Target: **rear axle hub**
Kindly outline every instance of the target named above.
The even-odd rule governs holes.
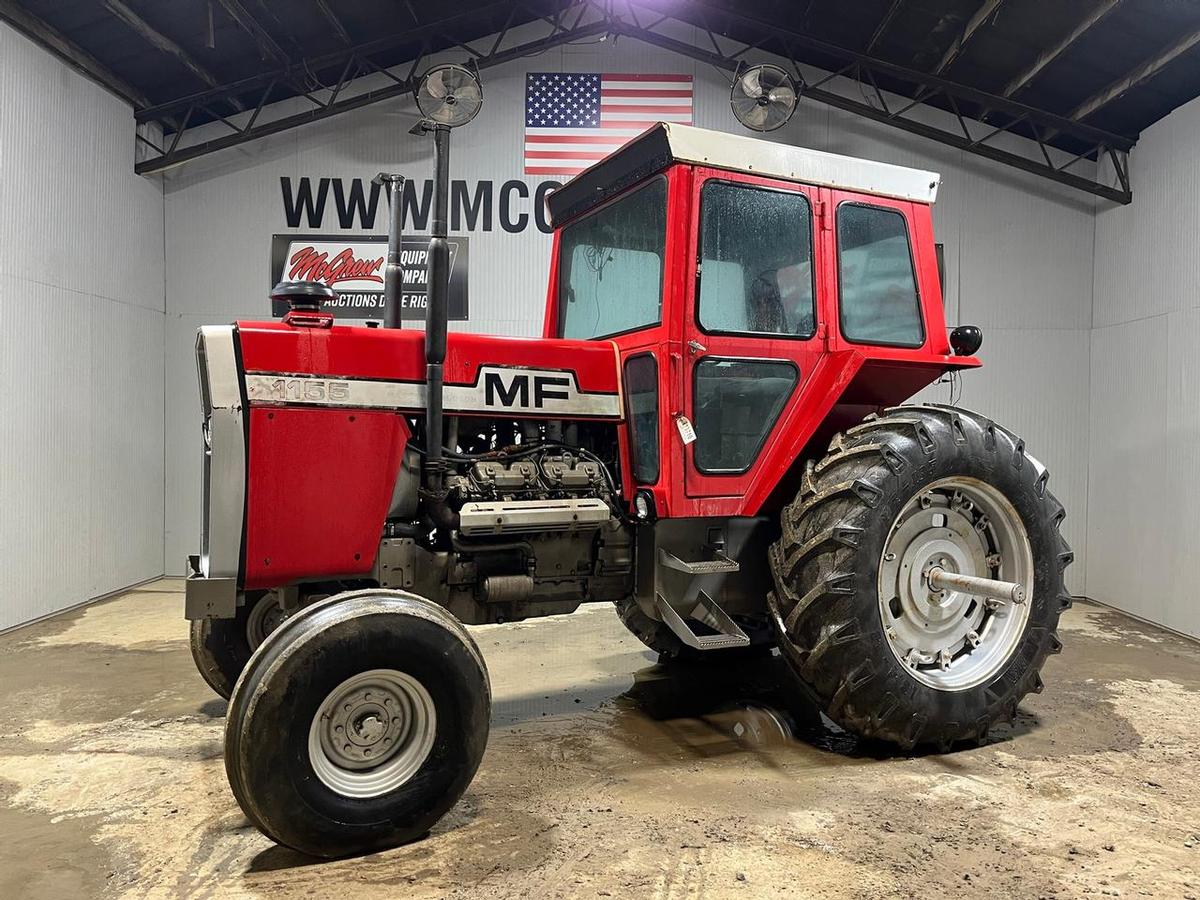
[[[919,492],[905,505],[894,522],[880,561],[879,576],[880,613],[891,651],[916,680],[942,690],[963,690],[989,680],[1012,655],[1028,618],[1027,587],[1032,577],[1032,556],[1027,535],[1017,513],[998,491],[980,481],[964,477],[944,479]]]

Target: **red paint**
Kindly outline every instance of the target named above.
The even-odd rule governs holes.
[[[319,375],[333,377],[423,382],[425,377],[424,334],[418,330],[370,328],[334,324],[328,329],[296,329],[283,323],[242,321],[238,323],[244,371],[255,372]],[[612,345],[606,342],[509,338],[455,332],[448,335],[444,377],[447,384],[475,385],[481,365],[494,365],[574,371],[580,391],[616,393],[619,387]]]
[[[382,411],[255,406],[248,417],[250,438],[244,585],[247,589],[275,587],[303,578],[367,575],[373,566],[402,453],[410,432],[400,414]]]
[[[661,517],[757,515],[815,433],[839,403],[879,407],[901,403],[949,369],[978,367],[978,358],[953,356],[948,343],[934,248],[930,207],[709,168],[677,165],[668,170],[668,218],[662,324],[613,339],[623,359],[650,351],[658,358],[660,386],[660,478],[649,486]],[[700,189],[711,178],[795,191],[807,196],[813,209],[817,333],[808,340],[705,334],[695,319]],[[841,338],[837,309],[837,265],[834,213],[837,204],[848,199],[900,210],[909,226],[926,337],[923,347],[895,348],[855,344]],[[676,413],[695,419],[692,406],[692,374],[696,363],[706,355],[791,360],[799,369],[799,381],[749,472],[735,475],[707,475],[696,469],[691,446],[684,446],[675,423]],[[556,231],[543,333],[548,338],[556,334],[559,235]],[[627,427],[622,426],[622,480],[628,500],[638,486],[631,483]],[[693,355],[687,345],[694,339],[706,349]]]

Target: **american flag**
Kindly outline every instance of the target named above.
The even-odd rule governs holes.
[[[525,101],[525,175],[574,176],[659,121],[693,124],[693,81],[691,75],[669,74],[560,73],[527,73]]]

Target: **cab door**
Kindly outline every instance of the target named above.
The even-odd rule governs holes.
[[[711,169],[697,169],[693,184],[691,257],[695,268],[684,311],[681,376],[682,412],[673,418],[684,447],[684,495],[692,515],[739,514],[742,500],[757,480],[779,477],[762,472],[759,463],[767,449],[792,422],[824,349],[827,335],[826,285],[829,236],[824,217],[827,191],[809,186]]]

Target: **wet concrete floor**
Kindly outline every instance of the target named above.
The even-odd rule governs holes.
[[[1046,693],[1027,699],[1015,726],[997,731],[986,747],[938,755],[887,755],[836,730],[797,701],[779,658],[733,667],[664,668],[621,626],[610,607],[588,607],[573,616],[473,630],[491,668],[494,726],[483,766],[465,797],[424,842],[363,858],[319,864],[273,845],[247,824],[227,787],[221,755],[224,702],[214,697],[191,667],[179,581],[166,580],[0,637],[0,898],[153,897],[790,897],[845,898],[958,896],[1043,897],[1142,896],[1200,898],[1200,646],[1097,607],[1079,603],[1063,620],[1065,651],[1045,668]]]

